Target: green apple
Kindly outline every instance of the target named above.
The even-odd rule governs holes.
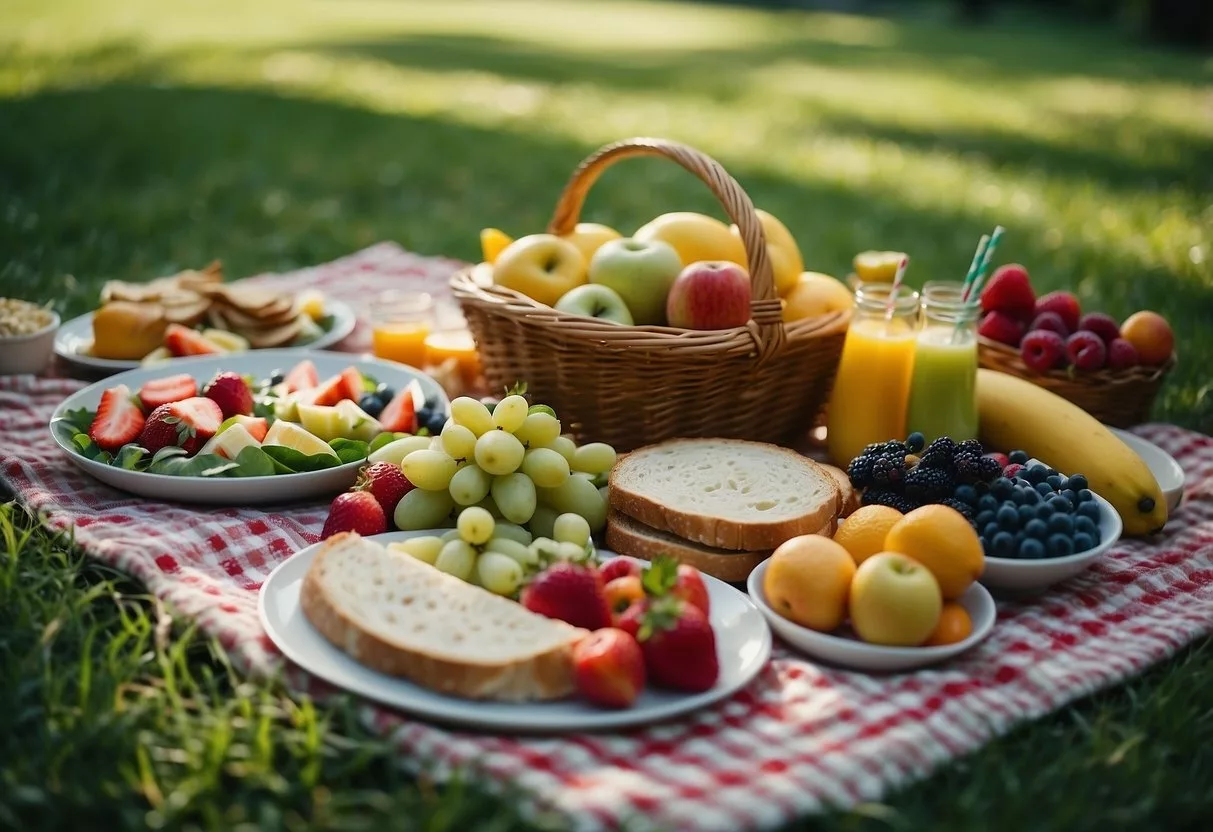
[[[621,297],[637,325],[660,325],[665,323],[667,297],[670,289],[683,267],[677,251],[668,243],[658,240],[644,241],[633,238],[621,238],[604,243],[593,256],[589,268],[589,283],[611,288]]]
[[[849,612],[852,626],[862,640],[869,643],[893,646],[919,646],[928,638],[938,625],[943,603],[940,586],[931,571],[919,562],[899,553],[881,552],[868,558],[859,565],[851,582],[849,598]]]
[[[586,284],[575,288],[563,296],[554,307],[559,311],[595,318],[626,326],[634,325],[633,318],[626,304],[616,291],[604,285]]]
[[[334,406],[328,406],[301,404],[297,408],[300,422],[304,430],[326,442],[339,438],[347,438],[351,430],[351,420],[348,413]]]
[[[348,430],[343,434],[345,438],[359,440],[368,442],[383,431],[381,423],[363,410],[353,400],[345,399],[338,403],[335,407],[343,413],[348,422]]]

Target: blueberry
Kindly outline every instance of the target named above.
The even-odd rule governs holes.
[[[1056,493],[1051,486],[1044,482],[1039,482],[1035,484],[1034,490],[1042,497],[1046,498]]]
[[[1017,507],[1018,524],[1021,529],[1022,527],[1031,520],[1035,518],[1035,508],[1031,506],[1021,505]]]
[[[1011,452],[1008,456],[1009,461],[1016,464],[1025,465],[1030,459],[1029,455],[1024,450],[1016,450]]]
[[[375,389],[375,394],[379,396],[385,403],[391,401],[391,399],[395,397],[396,391],[391,387],[385,383],[380,383]]]
[[[984,511],[997,511],[999,504],[999,500],[992,495],[988,494],[981,497],[978,502],[976,507],[979,512]]]
[[[958,500],[970,505],[976,505],[979,499],[976,489],[969,485],[961,485],[955,491],[953,496]]]
[[[1089,488],[1089,484],[1087,478],[1083,475],[1079,474],[1070,477],[1067,481],[1067,487],[1076,491],[1080,491]]]
[[[1020,492],[1023,496],[1023,504],[1029,506],[1034,506],[1040,504],[1043,500],[1042,496],[1032,487],[1020,488]]]
[[[1050,557],[1064,557],[1074,554],[1074,544],[1072,539],[1062,534],[1051,534],[1046,542],[1046,548]]]
[[[1097,545],[1095,539],[1089,535],[1084,533],[1078,533],[1073,536],[1073,543],[1075,552],[1084,552],[1094,548]]]
[[[1014,535],[1006,531],[1000,531],[992,539],[991,544],[991,548],[993,556],[1006,558],[1013,557],[1016,549]]]
[[[1076,533],[1081,533],[1093,536],[1098,533],[1098,527],[1092,519],[1086,516],[1079,514],[1074,518],[1074,529]]]
[[[427,425],[434,415],[434,409],[427,404],[415,412],[416,418],[419,425],[423,426]]]
[[[1024,473],[1027,479],[1034,484],[1042,483],[1048,476],[1048,469],[1044,466],[1040,464],[1034,464],[1024,469]]]
[[[385,406],[384,401],[378,396],[372,393],[369,393],[362,396],[359,400],[358,404],[361,409],[369,415],[373,417],[378,417],[382,412]]]
[[[1059,476],[1054,474],[1047,477],[1045,481],[1055,490],[1061,490],[1063,483],[1063,479]]]
[[[1010,496],[1009,502],[1013,503],[1020,506],[1024,505],[1026,501],[1023,490],[1014,487]]]
[[[1005,505],[998,509],[996,516],[997,524],[1000,528],[1010,531],[1016,530],[1019,526],[1019,517],[1018,512],[1014,506],[1009,505]]]
[[[1004,500],[1009,499],[1014,490],[1010,480],[1004,477],[999,477],[992,482],[990,489],[991,495],[1000,500]]]
[[[1068,514],[1056,514],[1048,520],[1048,529],[1050,533],[1069,535],[1074,532],[1074,525],[1073,518]]]
[[[423,426],[427,427],[432,435],[440,434],[447,420],[447,416],[445,412],[441,411],[435,411],[430,418]]]
[[[908,451],[912,453],[917,453],[921,451],[925,448],[926,444],[925,436],[920,432],[912,432],[907,438],[905,442]]]
[[[1088,488],[1084,488],[1076,490],[1077,501],[1076,499],[1077,504],[1080,504],[1094,501],[1094,495]]]
[[[1080,504],[1075,512],[1080,516],[1086,517],[1097,523],[1098,523],[1100,516],[1099,504],[1092,500]]]
[[[974,523],[979,528],[983,528],[989,524],[995,522],[996,518],[996,511],[986,510],[977,514]]]
[[[1047,502],[1045,502],[1035,507],[1037,518],[1046,521],[1055,513],[1054,507]]]
[[[1030,537],[1043,541],[1048,537],[1048,525],[1046,521],[1039,519],[1033,519],[1025,524],[1024,529],[1025,533]]]
[[[1047,553],[1045,545],[1041,540],[1033,538],[1027,538],[1020,544],[1019,551],[1020,558],[1033,560],[1045,558]]]
[[[1068,514],[1072,512],[1073,508],[1069,500],[1060,494],[1056,494],[1046,500],[1046,504],[1053,508],[1055,513],[1062,512]]]
[[[992,522],[984,525],[982,532],[982,537],[989,541],[992,541],[996,535],[1000,533],[1000,528],[996,522]]]
[[[280,369],[276,369],[271,372],[268,386],[273,386],[282,383],[285,378],[284,372]]]

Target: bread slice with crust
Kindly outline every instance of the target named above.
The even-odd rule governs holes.
[[[402,552],[393,551],[350,532],[330,537],[319,549],[302,583],[300,603],[305,617],[331,643],[370,669],[409,680],[434,691],[464,698],[516,702],[561,699],[575,690],[572,648],[587,632],[528,610],[520,604],[460,580]]]
[[[839,503],[838,518],[844,518],[848,516],[860,507],[862,502],[859,490],[854,487],[848,474],[840,468],[826,464],[822,464],[822,468],[834,478],[839,488]]]
[[[609,494],[611,508],[648,526],[714,548],[751,552],[771,550],[791,537],[816,532],[838,513],[839,487],[821,465],[795,452],[770,444],[732,439],[677,439],[641,448],[620,458],[610,475]]]
[[[612,512],[608,518],[605,534],[606,548],[616,553],[650,561],[662,555],[671,557],[680,563],[692,566],[704,573],[730,583],[744,582],[752,570],[772,554],[772,550],[749,552],[721,549],[681,539],[670,533],[649,527],[622,513]],[[833,534],[835,525],[832,519],[814,534],[828,536]]]

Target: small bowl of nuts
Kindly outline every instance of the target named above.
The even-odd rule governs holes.
[[[60,315],[47,307],[17,299],[0,298],[0,375],[35,374],[42,372],[47,366],[53,353],[54,338],[60,324]]]

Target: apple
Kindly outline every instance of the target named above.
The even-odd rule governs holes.
[[[561,236],[576,246],[580,251],[588,264],[599,248],[605,243],[623,237],[618,231],[606,225],[595,223],[580,222],[576,224],[574,230]]]
[[[672,285],[682,269],[682,263],[675,249],[667,243],[660,241],[647,242],[631,238],[622,238],[604,243],[595,254],[589,264],[589,283],[611,288],[621,297],[637,325],[659,325],[665,321],[666,299]]]
[[[522,293],[540,303],[551,306],[573,288],[586,282],[586,262],[580,251],[573,243],[554,235],[544,233],[529,235],[514,241],[501,251],[492,267],[493,284]]]
[[[669,293],[667,304],[667,317],[671,326],[700,330],[727,329],[744,325],[750,318],[751,287],[749,277],[745,270],[734,263],[722,261],[708,261],[690,264],[678,276]]]
[[[881,552],[866,559],[858,567],[850,587],[849,612],[852,626],[862,640],[869,643],[893,646],[918,646],[928,639],[938,624],[943,604],[940,586],[930,570],[917,561],[899,553]]]
[[[785,225],[777,218],[765,211],[756,208],[755,213],[759,220],[764,232],[776,291],[779,296],[785,296],[795,288],[804,270],[804,265],[801,253],[795,239]],[[734,224],[729,230],[740,240],[740,228]]]
[[[626,304],[617,292],[605,285],[586,284],[574,288],[562,297],[554,306],[559,311],[594,318],[626,326],[632,326],[634,321]]]
[[[673,212],[659,216],[636,231],[633,238],[646,241],[662,241],[671,245],[679,255],[683,267],[699,261],[726,260],[744,266],[747,262],[744,246],[739,237],[731,232],[729,226],[710,216],[693,212]]]

